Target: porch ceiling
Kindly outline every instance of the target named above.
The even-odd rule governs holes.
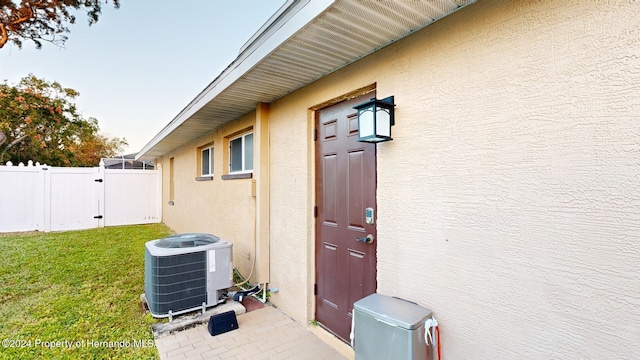
[[[150,160],[163,155],[255,109],[257,102],[270,103],[310,83],[398,40],[476,1],[474,0],[385,1],[333,0],[290,0],[276,13],[242,49],[238,57],[206,88],[195,98],[161,131],[140,151],[137,158]]]

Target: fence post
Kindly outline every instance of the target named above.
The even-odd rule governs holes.
[[[97,175],[96,179],[102,179],[102,181],[96,183],[98,187],[97,189],[98,211],[98,215],[102,215],[98,220],[98,227],[100,228],[105,227],[105,182],[106,182],[105,165],[104,161],[101,159],[99,165],[96,169],[96,173]]]
[[[43,205],[44,227],[43,232],[51,232],[51,212],[52,208],[51,203],[51,192],[52,188],[51,181],[51,172],[48,166],[46,164],[42,166],[43,180]]]
[[[46,217],[47,213],[46,200],[46,182],[45,177],[46,171],[43,167],[37,166],[38,170],[37,177],[37,187],[33,190],[35,194],[34,215],[35,231],[46,231]]]

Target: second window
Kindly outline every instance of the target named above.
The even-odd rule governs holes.
[[[229,141],[230,149],[230,173],[245,173],[253,171],[253,133],[248,133],[232,139]]]

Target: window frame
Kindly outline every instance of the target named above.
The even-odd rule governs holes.
[[[252,174],[254,169],[254,156],[253,151],[255,143],[253,137],[253,131],[248,131],[250,132],[243,133],[235,137],[229,138],[229,175],[242,174]],[[232,143],[241,138],[241,160],[242,162],[241,166],[241,170],[233,170],[233,156]],[[252,165],[251,169],[247,169],[246,158],[246,137],[251,135],[252,139],[252,155]]]
[[[203,177],[210,177],[214,176],[214,147],[213,145],[209,145],[201,148],[199,153],[200,157],[200,176]],[[203,157],[204,152],[208,150],[209,152],[209,157],[208,162],[209,168],[209,172],[210,173],[206,174],[203,172],[205,163]]]

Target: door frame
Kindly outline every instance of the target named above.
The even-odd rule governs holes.
[[[317,242],[317,219],[315,209],[317,198],[317,182],[316,173],[318,157],[316,143],[318,136],[318,128],[319,115],[318,111],[356,97],[369,94],[375,97],[376,89],[376,83],[372,83],[355,90],[340,95],[311,107],[308,110],[308,122],[309,144],[308,149],[309,163],[308,173],[310,174],[308,190],[310,204],[309,211],[310,224],[308,230],[310,235],[308,245],[308,283],[307,290],[309,295],[307,305],[307,319],[315,323],[317,309],[316,308],[316,300],[317,294],[315,290],[315,286],[317,281],[317,250],[316,246]],[[318,326],[325,334],[329,334],[339,344],[346,344],[324,327]],[[377,183],[376,185],[376,194],[377,192]]]

